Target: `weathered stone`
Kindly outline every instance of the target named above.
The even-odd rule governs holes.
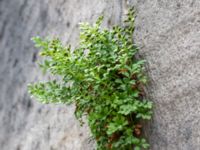
[[[147,68],[150,80],[150,85],[147,90],[150,99],[154,101],[154,116],[152,122],[150,123],[146,134],[148,135],[152,150],[200,150],[200,1],[196,0],[177,0],[173,1],[161,0],[160,1],[154,0],[148,0],[146,1],[142,0],[135,3],[137,9],[137,13],[135,37],[136,42],[141,46],[141,56],[147,60]]]
[[[150,84],[147,88],[147,95],[154,103],[154,116],[152,120],[146,127],[145,133],[147,136],[151,145],[151,150],[199,150],[200,144],[200,46],[200,1],[196,0],[176,0],[172,1],[162,0],[89,0],[44,0],[40,1],[32,0],[0,0],[0,98],[0,149],[5,150],[86,150],[93,149],[94,145],[91,141],[89,131],[87,126],[81,127],[73,115],[74,106],[52,105],[43,105],[31,99],[27,92],[27,84],[34,81],[47,79],[47,77],[43,77],[35,63],[38,59],[38,52],[33,45],[29,38],[37,35],[42,36],[58,37],[65,43],[70,43],[76,47],[78,40],[78,23],[82,21],[94,22],[100,14],[105,14],[104,26],[110,26],[114,24],[121,24],[123,14],[130,5],[134,5],[137,12],[135,36],[135,42],[141,47],[140,56],[147,60],[147,70],[150,80]]]
[[[81,127],[79,123],[75,118],[73,114],[74,110],[74,106],[52,105],[43,105],[32,99],[30,97],[27,92],[27,84],[31,82],[46,79],[36,66],[36,62],[38,59],[38,53],[30,39],[34,36],[38,35],[44,37],[48,36],[53,37],[58,37],[65,43],[70,42],[74,47],[77,43],[79,30],[78,29],[78,22],[85,21],[94,22],[100,14],[105,14],[105,19],[104,26],[108,26],[108,22],[113,25],[121,21],[122,6],[120,1],[112,0],[101,1],[97,0],[85,0],[81,1],[75,0],[44,0],[40,1],[30,0],[1,0],[0,4],[0,86],[0,150],[51,150],[86,150],[93,149],[94,145],[90,138],[87,126]]]

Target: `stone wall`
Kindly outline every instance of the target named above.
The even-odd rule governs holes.
[[[0,150],[92,150],[94,146],[89,133],[87,126],[80,127],[79,122],[73,117],[74,106],[52,105],[43,105],[30,98],[27,92],[27,84],[34,81],[43,80],[49,78],[43,76],[37,67],[38,53],[30,39],[32,37],[38,35],[44,37],[59,37],[65,43],[71,43],[74,47],[78,41],[78,23],[82,21],[94,22],[99,15],[103,14],[105,18],[103,26],[111,26],[114,24],[121,24],[123,16],[129,6],[134,5],[137,11],[136,26],[134,39],[141,49],[140,56],[148,61],[146,66],[149,77],[150,83],[146,90],[148,96],[154,103],[154,116],[151,122],[146,125],[145,135],[147,136],[151,145],[151,150],[199,150],[200,144],[200,35],[200,0],[176,0],[172,1],[162,0],[39,0],[0,0]]]

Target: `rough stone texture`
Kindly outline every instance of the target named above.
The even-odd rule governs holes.
[[[152,150],[200,150],[200,0],[176,0],[172,1],[162,0],[159,1],[155,0],[141,0],[136,3],[137,12],[136,33],[135,31],[136,42],[141,46],[141,54],[148,62],[148,73],[150,78],[151,84],[148,89],[149,97],[155,102],[154,113],[154,117],[149,126],[148,135]]]
[[[42,105],[31,99],[27,92],[27,83],[44,79],[35,62],[38,58],[37,50],[35,49],[33,44],[30,40],[34,35],[58,37],[64,42],[69,42],[76,46],[78,34],[78,23],[81,21],[87,21],[94,22],[101,13],[106,13],[105,26],[119,22],[122,11],[122,6],[120,0],[107,0],[103,1],[95,0],[43,0],[39,1],[35,0],[0,0],[0,85],[0,149],[3,150],[79,150],[87,150],[92,149],[93,145],[90,141],[88,129],[86,126],[80,127],[79,122],[73,117],[74,106],[69,107],[60,105]]]
[[[150,84],[147,88],[148,97],[155,103],[153,120],[146,127],[145,133],[149,139],[151,146],[151,150],[199,150],[200,146],[200,38],[200,0],[175,0],[173,1],[161,0],[61,0],[0,0],[0,150],[88,150],[93,149],[94,145],[90,140],[87,126],[81,127],[73,115],[74,106],[50,105],[42,105],[31,99],[27,92],[26,86],[30,82],[45,79],[34,63],[38,58],[37,52],[29,38],[36,35],[54,37],[58,37],[64,42],[70,42],[74,47],[77,43],[78,33],[78,23],[81,21],[87,21],[92,22],[101,14],[105,14],[105,19],[104,26],[109,26],[116,23],[120,24],[124,13],[129,5],[135,5],[137,12],[135,38],[136,43],[141,47],[140,55],[147,60],[147,70],[150,80]]]

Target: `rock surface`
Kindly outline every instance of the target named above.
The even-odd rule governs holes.
[[[45,79],[37,67],[35,62],[38,60],[38,52],[33,45],[29,38],[37,35],[42,36],[58,37],[65,43],[71,43],[74,47],[78,41],[78,22],[85,21],[93,22],[102,13],[105,17],[104,26],[110,26],[114,24],[121,24],[124,13],[129,5],[134,5],[137,11],[135,38],[136,43],[141,47],[140,55],[147,60],[147,72],[151,81],[147,89],[148,96],[154,103],[154,116],[152,120],[146,127],[145,133],[148,138],[151,145],[151,150],[199,150],[200,144],[200,55],[200,1],[196,0],[176,0],[172,1],[162,0],[89,0],[44,0],[40,1],[32,0],[0,0],[0,108],[0,150],[92,150],[95,145],[91,141],[89,132],[87,126],[80,127],[73,115],[74,106],[52,105],[43,105],[30,98],[27,92],[27,84],[34,81]]]
[[[177,0],[173,1],[161,0],[160,1],[154,0],[149,0],[145,1],[140,1],[135,5],[138,11],[137,16],[137,22],[135,35],[136,41],[141,47],[141,55],[147,60],[148,64],[147,66],[151,84],[148,89],[149,97],[153,100],[155,105],[154,110],[154,116],[152,121],[149,125],[148,135],[152,150],[200,150],[200,1],[196,0]]]

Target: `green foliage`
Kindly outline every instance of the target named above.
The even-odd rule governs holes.
[[[141,138],[141,133],[142,127],[140,123],[143,118],[147,120],[151,118],[152,103],[144,99],[144,92],[143,87],[147,80],[144,74],[144,60],[138,60],[134,57],[138,50],[137,46],[133,43],[132,38],[134,27],[134,10],[130,8],[124,27],[114,26],[111,30],[107,29],[102,29],[99,27],[104,17],[99,17],[96,23],[92,26],[87,23],[80,23],[80,45],[73,51],[70,46],[66,47],[57,39],[50,40],[37,37],[33,38],[34,41],[37,47],[41,49],[41,55],[46,57],[46,60],[40,66],[44,72],[48,71],[54,75],[59,75],[62,80],[56,80],[45,83],[39,83],[30,85],[29,88],[30,93],[43,103],[61,103],[65,104],[74,103],[76,106],[75,115],[80,121],[83,115],[87,115],[88,123],[94,138],[97,143],[97,150],[126,150],[131,149],[139,150],[143,148],[145,149],[149,147],[145,139]]]

